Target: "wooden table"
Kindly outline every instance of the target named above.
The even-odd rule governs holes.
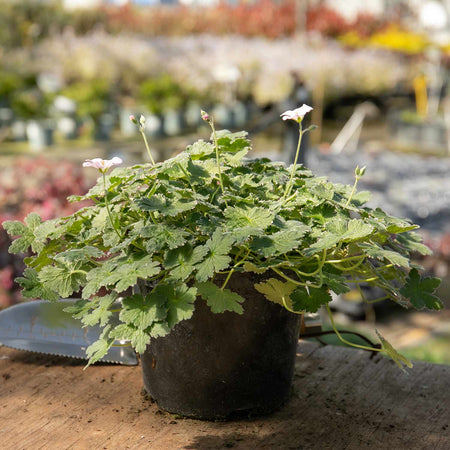
[[[371,358],[366,352],[340,347],[324,346],[300,341],[292,397],[286,406],[270,417],[250,418],[233,422],[207,422],[180,418],[161,411],[143,395],[140,366],[96,365],[83,371],[83,363],[73,360],[18,351],[0,347],[0,449],[28,449],[213,449],[378,449],[400,450],[405,449],[450,449],[450,367],[418,362],[408,374],[403,373],[390,361],[381,357]]]

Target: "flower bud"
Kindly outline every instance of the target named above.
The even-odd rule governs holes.
[[[130,115],[129,118],[129,119],[132,123],[137,124],[137,121],[134,115]]]
[[[203,110],[201,110],[201,118],[205,121],[210,121],[211,119],[210,115],[206,112]]]

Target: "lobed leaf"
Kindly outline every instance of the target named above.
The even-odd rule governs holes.
[[[409,275],[404,286],[400,289],[400,293],[409,300],[412,305],[417,309],[421,309],[425,308],[439,310],[443,308],[443,303],[438,297],[434,295],[435,290],[440,286],[440,278],[428,277],[421,278],[416,268],[409,271]]]
[[[36,270],[32,268],[25,268],[24,272],[23,277],[19,277],[14,280],[23,288],[22,291],[23,296],[27,298],[40,299],[54,301],[58,300],[61,298],[55,290],[51,289],[46,285],[39,279],[38,274]]]
[[[244,313],[241,304],[245,300],[238,294],[227,289],[222,289],[211,282],[207,281],[198,283],[195,285],[200,295],[207,303],[213,313],[222,313],[226,311],[231,311],[240,314]]]
[[[328,303],[332,300],[331,296],[326,288],[315,288],[309,286],[307,290],[305,287],[299,286],[291,295],[293,306],[294,311],[302,311],[312,313],[316,313],[322,305],[324,305]]]
[[[288,282],[284,282],[274,278],[267,279],[267,281],[255,284],[254,286],[256,290],[264,295],[266,299],[272,302],[279,304],[284,307],[286,305],[292,310],[292,301],[290,296],[296,288],[296,284]]]
[[[196,265],[197,272],[196,279],[199,281],[205,281],[212,277],[216,273],[227,268],[231,262],[231,258],[228,254],[233,246],[235,239],[233,235],[225,233],[220,229],[217,229],[211,238],[206,242],[205,246],[209,251],[204,260]]]
[[[121,321],[127,324],[132,324],[141,329],[145,329],[153,325],[155,322],[165,320],[167,315],[167,312],[164,299],[159,296],[150,294],[144,296],[141,294],[136,294],[130,297],[124,298],[122,304],[123,308],[119,317]]]
[[[167,309],[167,322],[169,329],[170,329],[180,321],[191,318],[194,310],[194,305],[196,298],[197,290],[194,286],[189,288],[186,284],[175,285],[169,284],[158,284],[151,295],[155,300],[164,301]]]

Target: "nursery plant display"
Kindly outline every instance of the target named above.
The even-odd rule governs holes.
[[[9,220],[22,220],[31,212],[36,212],[45,220],[70,214],[79,209],[79,205],[68,203],[66,199],[68,195],[75,193],[80,194],[86,191],[88,183],[81,169],[68,162],[57,162],[48,160],[41,157],[31,159],[17,158],[12,166],[7,164],[0,168],[0,223]],[[14,278],[23,272],[23,254],[14,255],[8,254],[8,248],[11,244],[11,240],[7,235],[4,229],[0,227],[0,308],[5,307],[22,299],[18,286],[14,282]]]
[[[19,236],[9,248],[12,253],[26,252],[31,246],[33,255],[25,259],[27,267],[19,280],[25,296],[56,301],[80,292],[82,299],[69,311],[86,326],[99,323],[103,329],[100,339],[86,350],[92,364],[119,341],[128,341],[141,356],[146,390],[162,407],[170,411],[203,418],[224,418],[238,411],[269,412],[281,405],[289,395],[301,313],[325,309],[339,338],[346,342],[336,329],[329,305],[332,293],[341,294],[356,286],[366,284],[380,288],[388,298],[405,307],[440,309],[443,303],[433,294],[440,282],[437,278],[421,277],[417,266],[410,261],[412,252],[427,254],[429,250],[414,231],[418,227],[408,221],[365,206],[369,196],[367,192],[357,192],[357,184],[366,169],[356,168],[354,186],[333,184],[297,164],[298,151],[293,165],[289,167],[264,159],[245,159],[251,145],[244,132],[216,131],[212,117],[202,110],[202,119],[211,126],[211,142],[199,141],[187,147],[185,151],[164,162],[154,163],[149,144],[145,141],[151,163],[122,168],[120,159],[104,160],[97,158],[85,162],[84,166],[96,168],[100,174],[98,182],[86,195],[70,197],[72,201],[90,200],[94,203],[66,217],[44,221],[35,213],[28,214],[24,222],[12,221],[2,224],[11,236]],[[282,115],[283,120],[294,120],[299,126],[299,149],[302,136],[314,127],[303,129],[303,118],[312,108],[305,105]],[[352,345],[388,354],[399,366],[411,364],[380,335],[380,348]],[[131,118],[145,138],[145,117]]]

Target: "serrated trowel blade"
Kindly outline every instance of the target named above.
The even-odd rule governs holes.
[[[9,347],[17,349],[55,355],[86,359],[85,349],[98,339],[101,333],[100,326],[95,326],[82,328],[81,322],[75,319],[68,313],[63,311],[67,307],[75,303],[77,299],[68,299],[55,302],[37,300],[18,304],[10,307],[0,312],[0,344]],[[111,347],[109,351],[100,361],[128,365],[138,365],[136,354],[133,349],[127,346]]]

